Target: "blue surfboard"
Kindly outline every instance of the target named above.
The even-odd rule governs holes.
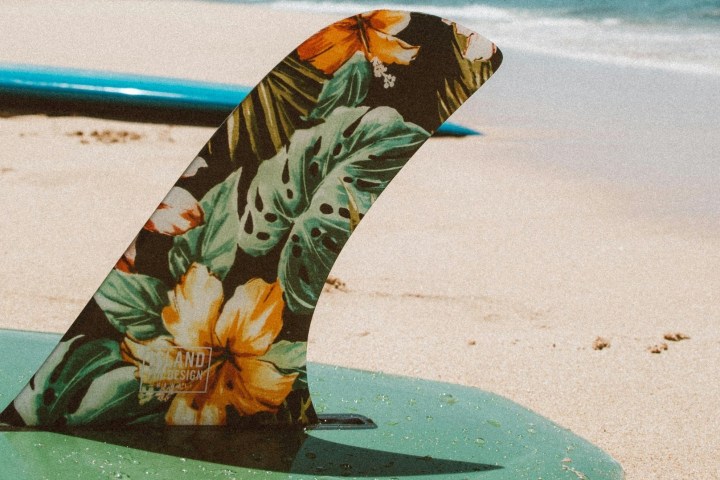
[[[164,77],[22,64],[0,64],[0,103],[23,109],[28,107],[46,111],[50,108],[59,112],[82,113],[116,114],[124,108],[129,117],[139,118],[150,113],[150,119],[170,113],[167,117],[168,121],[207,124],[212,126],[220,124],[227,116],[253,89],[242,85],[206,82]],[[480,135],[478,131],[458,124],[446,122],[437,131],[435,135],[457,137]]]

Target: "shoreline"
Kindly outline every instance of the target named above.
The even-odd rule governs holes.
[[[497,74],[451,120],[482,130],[483,137],[431,140],[421,149],[382,196],[342,252],[331,274],[346,283],[348,291],[331,290],[321,296],[310,332],[309,360],[471,385],[505,396],[547,417],[603,448],[624,465],[628,480],[709,477],[720,474],[720,460],[711,453],[720,450],[720,390],[717,367],[720,362],[720,306],[715,298],[720,290],[720,208],[715,213],[718,139],[710,109],[720,94],[714,79],[625,68],[606,69],[596,63],[566,60],[547,65],[548,58],[501,47],[506,59]],[[5,213],[1,219],[0,327],[64,332],[150,214],[214,129],[131,123],[80,117],[36,116],[0,117],[0,201]],[[0,20],[8,35],[0,41],[0,61],[40,63],[253,84],[291,48],[334,17],[282,12],[240,5],[185,2],[91,3],[49,12],[42,2],[10,2],[7,17]],[[168,41],[186,30],[190,17],[203,27],[191,47],[187,38]],[[250,22],[229,41],[227,32],[236,17],[261,18]],[[132,38],[139,42],[104,56],[120,38]],[[692,339],[675,343],[663,340],[667,332],[682,332]],[[283,34],[270,42],[260,34],[281,24]],[[697,191],[706,188],[707,209],[695,208]],[[597,337],[605,337],[611,345],[599,352],[591,346]],[[103,143],[105,130],[111,136],[129,133],[122,142]],[[646,349],[664,341],[670,349],[654,355]],[[48,31],[32,45],[25,44],[39,29]],[[95,35],[84,57],[74,52]],[[65,29],[74,24],[79,30],[71,37]],[[257,63],[227,60],[254,57]]]

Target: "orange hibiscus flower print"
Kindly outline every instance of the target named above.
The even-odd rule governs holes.
[[[202,365],[201,374],[174,396],[165,417],[168,425],[224,425],[226,421],[226,407],[232,407],[242,416],[265,412],[274,413],[289,394],[298,374],[282,374],[274,365],[258,358],[267,353],[282,328],[282,313],[284,306],[281,287],[277,281],[269,284],[260,279],[253,279],[238,287],[231,298],[224,303],[222,284],[204,265],[193,263],[174,290],[169,293],[170,303],[162,312],[163,324],[171,336],[163,335],[147,341],[137,341],[126,337],[121,348],[124,359],[138,365],[142,384],[149,383],[143,372],[151,371],[153,384],[171,384],[178,381],[177,370],[171,367],[179,360],[184,361],[185,354],[204,350],[209,353],[206,365]]]
[[[379,10],[357,15],[335,23],[312,36],[297,49],[300,59],[308,61],[314,66],[327,74],[332,74],[356,52],[363,52],[368,61],[377,60],[385,64],[399,64],[408,65],[417,55],[420,47],[411,45],[396,37],[410,22],[410,14],[406,12]]]

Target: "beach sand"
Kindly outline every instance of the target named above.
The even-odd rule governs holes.
[[[640,69],[504,50],[505,63],[491,81],[452,119],[483,131],[480,137],[428,141],[385,192],[344,249],[332,272],[348,286],[322,295],[310,333],[310,360],[471,385],[503,395],[549,418],[603,448],[622,464],[629,480],[720,478],[720,257],[718,181],[718,78]],[[160,200],[211,134],[213,129],[130,123],[90,118],[31,116],[0,117],[0,259],[0,327],[64,332]],[[86,2],[49,9],[44,1],[9,1],[0,20],[0,61],[101,69],[253,85],[291,49],[334,17],[226,4],[193,2]],[[662,337],[677,331],[692,338],[676,343]],[[610,345],[597,350],[600,336]],[[651,354],[650,347],[668,345]]]

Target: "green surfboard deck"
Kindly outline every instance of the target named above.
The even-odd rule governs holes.
[[[93,478],[126,479],[245,479],[386,478],[576,480],[613,480],[625,478],[620,465],[593,445],[548,420],[502,397],[470,387],[310,363],[308,372],[318,414],[351,413],[370,417],[378,426],[374,429],[348,430],[315,430],[304,433],[282,428],[269,432],[231,430],[212,427],[182,427],[118,431],[78,430],[71,432],[33,431],[0,431],[0,478],[21,480]],[[59,335],[0,330],[0,409],[11,401],[60,339]]]

